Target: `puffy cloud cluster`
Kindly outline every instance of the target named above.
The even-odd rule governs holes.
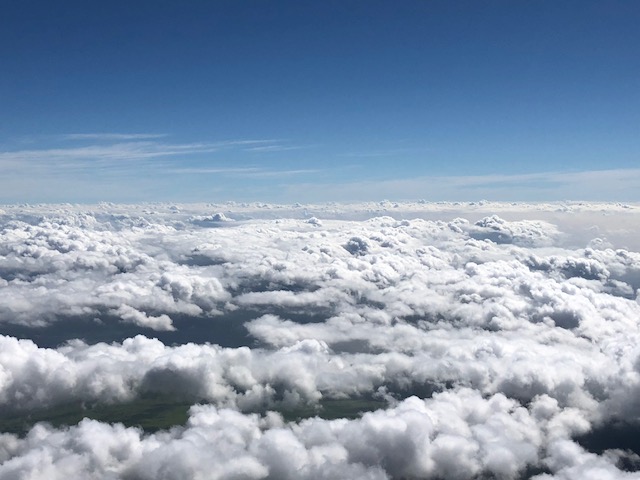
[[[35,426],[23,440],[8,434],[0,436],[0,474],[5,478],[59,478],[71,474],[85,478],[131,478],[150,479],[207,478],[280,479],[315,478],[442,478],[465,479],[488,475],[494,478],[516,478],[527,471],[554,472],[558,478],[573,478],[576,473],[596,468],[600,478],[622,478],[623,472],[616,467],[614,457],[591,455],[569,439],[570,435],[589,426],[577,411],[559,409],[552,399],[542,396],[526,408],[501,394],[484,398],[476,391],[464,389],[438,394],[427,401],[412,397],[389,409],[366,413],[359,419],[329,421],[315,418],[285,425],[280,416],[272,413],[263,417],[210,406],[193,406],[188,424],[165,432],[145,436],[137,429],[85,420],[70,429],[57,431],[43,425]],[[551,472],[533,478],[555,478]]]
[[[365,206],[279,207],[266,205],[182,206],[94,207],[6,207],[0,218],[0,334],[21,327],[21,335],[36,340],[19,340],[10,335],[0,335],[0,406],[4,409],[36,409],[71,401],[124,402],[142,394],[168,394],[210,404],[192,408],[189,425],[151,435],[129,428],[86,421],[65,431],[37,425],[24,439],[5,434],[0,442],[0,477],[58,478],[73,470],[90,478],[297,478],[637,478],[635,453],[618,449],[614,441],[602,451],[586,451],[579,436],[611,424],[640,425],[640,253],[633,250],[633,227],[612,227],[611,217],[638,220],[639,208],[615,205],[529,206],[398,204],[385,203]],[[318,404],[321,399],[371,397],[386,397],[389,407],[352,420],[311,419],[289,424],[266,410]],[[63,333],[71,320],[106,330],[121,323],[143,334],[116,343],[72,340],[74,331]],[[238,330],[238,322],[246,329],[233,348],[201,341],[202,331]],[[47,326],[60,332],[63,343],[52,349],[38,346],[38,332]]]

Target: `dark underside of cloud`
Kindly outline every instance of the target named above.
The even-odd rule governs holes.
[[[267,205],[195,206],[7,206],[0,210],[0,426],[0,478],[244,479],[355,478],[380,479],[513,479],[640,478],[640,254],[633,248],[640,212],[636,207],[613,205],[420,204],[364,206],[341,205],[280,207]]]

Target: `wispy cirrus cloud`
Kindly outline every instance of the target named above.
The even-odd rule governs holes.
[[[229,140],[213,142],[199,142],[177,143],[158,141],[167,136],[162,134],[88,133],[59,135],[59,140],[82,142],[84,144],[60,148],[48,145],[42,148],[34,148],[4,151],[0,151],[0,170],[14,169],[18,167],[34,166],[58,168],[72,168],[98,163],[105,164],[110,162],[135,161],[165,157],[187,156],[210,153],[237,148],[256,148],[260,147],[267,148],[278,140],[268,139],[249,139]],[[87,145],[86,140],[90,140],[94,143]]]
[[[185,168],[169,168],[163,171],[163,173],[170,174],[183,174],[187,175],[192,174],[244,174],[259,171],[259,169],[255,167],[224,168],[224,167],[219,168],[215,167],[207,168],[209,167],[194,167],[192,168],[189,167]]]
[[[261,178],[313,174],[322,171],[318,169],[291,169],[287,170],[271,169],[267,169],[255,167],[223,168],[202,168],[196,167],[194,168],[172,168],[165,170],[165,173],[172,174],[199,175],[203,174],[236,176],[243,177]]]
[[[257,177],[269,177],[292,176],[301,175],[316,174],[322,171],[319,169],[292,169],[288,170],[260,170],[253,172],[248,172],[246,176]]]
[[[71,133],[57,136],[34,136],[29,139],[28,148],[21,142],[22,148],[10,148],[0,146],[0,197],[6,201],[60,201],[66,199],[111,199],[136,201],[144,199],[159,199],[173,196],[189,195],[197,199],[223,190],[233,183],[236,192],[240,181],[245,185],[267,180],[315,173],[315,169],[294,168],[280,163],[276,157],[270,165],[257,165],[250,150],[276,152],[282,149],[294,149],[293,145],[286,145],[285,139],[253,138],[192,142],[171,142],[166,134],[146,133]],[[217,175],[230,181],[204,187],[195,187],[199,176],[212,177]],[[250,156],[254,161],[248,162]]]
[[[220,149],[219,145],[203,143],[171,144],[145,141],[147,142],[135,142],[115,143],[107,145],[93,145],[64,148],[35,149],[1,152],[0,157],[0,162],[31,161],[38,161],[53,162],[59,160],[132,160],[169,156],[213,152]]]
[[[339,157],[356,158],[367,158],[390,157],[398,157],[410,154],[415,154],[428,151],[428,148],[398,148],[396,149],[390,149],[366,151],[352,152],[347,152],[338,154]]]
[[[281,152],[312,148],[316,145],[290,145],[276,144],[270,145],[265,145],[252,146],[244,150],[251,152],[264,152],[266,153],[271,152]]]
[[[91,132],[89,133],[72,133],[56,135],[46,138],[52,138],[58,140],[80,141],[85,140],[108,141],[121,141],[154,140],[169,137],[167,133],[128,133],[106,132]],[[283,139],[232,139],[207,143],[221,147],[243,146],[262,145],[278,145],[282,143]]]
[[[155,139],[169,136],[167,134],[147,133],[73,133],[71,134],[65,134],[57,136],[62,140],[85,140],[108,141],[117,141],[138,140]]]

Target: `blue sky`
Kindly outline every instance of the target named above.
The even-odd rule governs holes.
[[[277,202],[394,199],[460,200],[583,200],[640,201],[640,3],[632,1],[233,1],[48,2],[28,0],[4,3],[0,20],[0,202],[191,201],[254,201]]]

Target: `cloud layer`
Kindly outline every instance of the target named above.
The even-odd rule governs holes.
[[[640,254],[632,247],[638,207],[618,205],[385,204],[350,206],[341,205],[280,207],[271,205],[177,206],[6,207],[0,214],[0,333],[0,407],[5,411],[26,411],[73,402],[124,402],[145,394],[168,394],[195,402],[188,425],[152,435],[133,429],[86,420],[68,430],[36,425],[24,439],[5,433],[0,439],[0,472],[4,478],[58,478],[79,471],[87,478],[290,478],[566,478],[636,478],[637,453],[623,450],[612,440],[603,451],[589,452],[581,444],[581,435],[613,425],[639,426],[640,360]],[[271,410],[320,405],[322,399],[371,398],[385,398],[389,407],[351,420],[310,419],[289,424]],[[122,327],[130,339],[94,337],[83,331],[115,332]],[[40,340],[40,331],[56,332],[58,343],[46,349]],[[233,341],[215,340],[221,331],[235,332]]]

